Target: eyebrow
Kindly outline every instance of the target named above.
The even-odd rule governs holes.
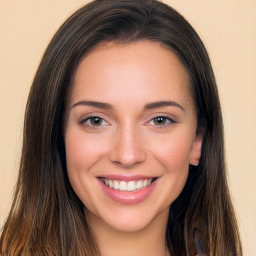
[[[149,103],[145,105],[144,109],[147,110],[164,107],[168,106],[172,106],[180,108],[182,111],[186,113],[185,109],[179,104],[177,102],[173,101],[159,101],[155,102]],[[114,108],[113,107],[111,104],[102,102],[92,101],[88,101],[82,100],[84,101],[80,101],[72,105],[70,109],[71,109],[77,106],[90,106],[102,109],[110,110]]]
[[[179,104],[177,102],[173,101],[159,101],[157,102],[153,102],[146,105],[145,108],[147,110],[158,108],[169,106],[172,106],[180,108],[182,111],[186,113],[185,109]]]
[[[110,110],[108,109],[113,109],[112,105],[111,105],[107,103],[100,102],[94,101],[80,101],[72,105],[70,109],[74,108],[75,107],[80,105],[85,106],[90,106],[98,108],[105,109]]]

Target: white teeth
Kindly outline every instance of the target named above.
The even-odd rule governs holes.
[[[125,181],[121,181],[119,184],[119,190],[123,191],[127,191],[127,183]]]
[[[114,180],[114,189],[117,189],[115,190],[119,189],[119,182],[116,180]]]
[[[127,181],[129,182],[124,181],[112,180],[104,179],[102,178],[103,183],[111,188],[115,189],[116,190],[124,191],[128,191],[130,192],[138,190],[144,188],[148,186],[152,183],[152,179],[148,179],[133,181]]]
[[[137,182],[136,187],[137,189],[141,189],[143,186],[143,182],[141,180]]]
[[[128,188],[127,189],[128,191],[132,191],[136,190],[136,182],[134,181],[129,181],[128,184]]]
[[[105,184],[108,185],[109,185],[110,188],[113,188],[114,187],[113,182],[112,180],[108,180],[108,182],[109,184],[106,184],[106,178],[105,180]]]

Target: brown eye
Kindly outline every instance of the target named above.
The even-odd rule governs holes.
[[[158,116],[154,118],[149,121],[148,124],[154,126],[161,128],[167,127],[169,125],[173,123],[177,123],[175,121],[168,117],[162,116]]]
[[[165,125],[168,120],[170,123],[170,120],[165,117],[160,116],[153,119],[153,121],[154,125],[158,126]]]
[[[90,120],[90,124],[94,126],[100,126],[102,123],[102,118],[98,117],[90,117],[89,120]]]
[[[103,118],[96,116],[92,116],[87,118],[86,119],[81,121],[80,124],[84,124],[88,126],[89,127],[100,127],[108,124]]]

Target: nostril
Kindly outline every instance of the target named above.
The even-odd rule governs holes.
[[[117,151],[116,159],[115,160],[124,166],[128,167],[142,162],[145,161],[146,157],[146,153],[143,150],[139,149],[128,152],[124,150],[120,149],[122,150]]]

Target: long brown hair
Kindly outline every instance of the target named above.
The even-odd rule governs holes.
[[[94,1],[77,11],[62,25],[53,38],[45,52],[34,79],[26,108],[23,145],[18,180],[12,208],[3,229],[0,244],[0,252],[3,256],[18,255],[61,255],[94,256],[100,254],[83,212],[83,205],[72,189],[67,176],[65,158],[65,148],[62,130],[66,96],[76,69],[81,59],[100,43],[110,41],[122,44],[143,40],[149,40],[159,42],[177,55],[184,66],[190,78],[190,89],[197,107],[198,123],[198,132],[204,136],[201,160],[198,166],[190,168],[188,180],[181,194],[170,207],[170,211],[166,234],[166,243],[171,255],[203,255],[243,255],[235,216],[229,194],[226,177],[223,140],[223,124],[219,99],[213,71],[205,47],[197,34],[188,22],[172,8],[162,3],[152,0],[100,0]]]

